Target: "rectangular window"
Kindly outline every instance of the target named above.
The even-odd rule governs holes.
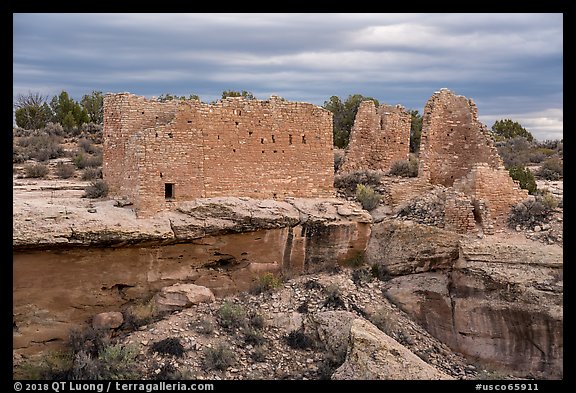
[[[175,197],[175,184],[171,183],[165,183],[165,199],[174,199]]]

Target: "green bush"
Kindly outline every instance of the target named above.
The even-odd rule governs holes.
[[[65,179],[72,177],[73,177],[74,174],[76,169],[74,165],[69,164],[61,162],[58,162],[56,166],[55,172],[58,177]]]
[[[401,160],[393,162],[393,163],[389,172],[389,175],[395,176],[406,177],[418,177],[418,161],[412,157],[408,160]]]
[[[89,140],[85,138],[81,138],[78,142],[78,145],[83,152],[90,154],[96,153],[98,151],[97,150],[90,140]]]
[[[234,363],[234,356],[231,350],[223,343],[219,343],[213,347],[206,347],[204,351],[204,359],[203,363],[205,371],[216,370],[223,371],[225,370]]]
[[[563,176],[563,164],[561,160],[557,157],[552,157],[543,162],[540,168],[536,174],[540,178],[548,180],[560,180]]]
[[[265,339],[261,331],[253,328],[248,327],[243,330],[244,338],[244,342],[247,344],[255,346],[261,345],[264,343]]]
[[[277,289],[277,288],[281,287],[282,283],[282,279],[278,276],[271,272],[267,272],[258,276],[252,286],[250,292],[253,294],[258,294],[263,293],[270,292]]]
[[[369,186],[365,186],[362,184],[358,184],[356,187],[356,199],[361,203],[362,207],[366,210],[371,210],[375,208],[379,203],[382,197],[383,196],[377,193]]]
[[[107,183],[103,180],[93,180],[90,185],[85,188],[85,192],[84,197],[93,199],[98,198],[105,197],[108,193],[108,188]]]
[[[228,329],[232,329],[244,327],[247,323],[246,318],[246,313],[244,309],[240,306],[229,302],[225,302],[219,309],[217,312],[217,318],[218,324],[224,328]]]
[[[81,152],[76,155],[74,159],[74,163],[78,169],[83,169],[87,167],[97,167],[102,165],[102,155],[100,154],[92,155]]]
[[[537,186],[533,175],[530,170],[521,166],[513,166],[509,168],[509,173],[512,178],[513,179],[518,181],[521,188],[528,190],[529,194],[533,194],[537,191]]]
[[[138,352],[134,346],[123,346],[119,344],[111,344],[109,336],[105,330],[89,329],[82,331],[72,329],[65,351],[45,358],[33,368],[29,376],[33,379],[62,380],[103,380],[136,379],[140,377],[137,366],[136,359]]]
[[[541,225],[549,220],[552,210],[550,201],[546,201],[542,196],[538,195],[534,198],[530,198],[514,206],[508,218],[508,223],[509,227],[514,228],[518,225],[522,227],[533,228],[537,225]]]
[[[85,168],[82,174],[82,180],[86,180],[101,179],[102,177],[102,169],[100,168],[88,167],[89,168]]]
[[[368,170],[363,171],[357,171],[334,176],[334,186],[339,189],[344,191],[349,195],[354,195],[358,184],[362,184],[374,188],[380,186],[381,177],[380,172]]]
[[[24,151],[30,159],[35,159],[41,162],[61,157],[64,155],[64,149],[60,144],[61,138],[55,135],[50,135],[41,131],[36,131],[31,136],[19,138],[17,144],[24,149]]]
[[[43,164],[28,164],[24,166],[25,176],[29,178],[42,178],[46,176],[48,174],[49,170],[47,166]]]

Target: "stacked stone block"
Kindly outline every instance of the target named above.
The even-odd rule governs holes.
[[[470,173],[454,182],[454,189],[465,193],[480,203],[487,205],[490,217],[489,221],[500,227],[506,225],[509,214],[513,206],[529,197],[527,190],[521,189],[517,181],[514,181],[509,175],[508,171],[502,168],[495,169],[491,167],[486,163],[477,163],[472,167]]]
[[[334,197],[333,179],[332,114],[322,108],[306,103],[289,102],[277,97],[265,101],[240,98],[228,98],[208,105],[196,100],[179,100],[160,102],[126,93],[106,95],[104,102],[104,158],[103,175],[109,185],[111,195],[131,199],[139,216],[148,216],[160,211],[174,208],[178,202],[202,197],[241,196],[259,198],[306,197]]]
[[[381,105],[377,108],[372,100],[362,101],[359,107],[355,118],[354,125],[351,131],[349,144],[346,150],[343,163],[339,171],[341,173],[363,170],[377,170],[388,171],[396,160],[408,160],[410,139],[411,116],[402,106]]]

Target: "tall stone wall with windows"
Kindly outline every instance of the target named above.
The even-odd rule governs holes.
[[[334,197],[333,171],[332,113],[309,103],[288,102],[276,96],[266,100],[248,100],[244,98],[228,98],[209,105],[195,100],[160,102],[126,93],[106,95],[104,102],[104,157],[103,174],[113,196],[127,198],[133,202],[139,216],[146,216],[175,207],[179,202],[203,197],[240,196],[259,198],[306,197]]]

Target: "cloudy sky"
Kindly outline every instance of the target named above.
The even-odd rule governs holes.
[[[421,112],[427,100],[435,91],[445,87],[474,100],[478,106],[480,120],[490,127],[497,119],[508,118],[518,121],[538,139],[559,139],[563,137],[563,14],[557,14],[252,14],[52,14],[13,14],[13,96],[37,91],[50,97],[65,89],[77,101],[94,90],[105,92],[129,92],[150,97],[166,93],[181,95],[197,94],[205,103],[219,98],[223,90],[248,90],[261,100],[274,93],[292,101],[302,101],[321,105],[334,94],[344,100],[352,93],[377,98],[381,103],[398,104]]]

